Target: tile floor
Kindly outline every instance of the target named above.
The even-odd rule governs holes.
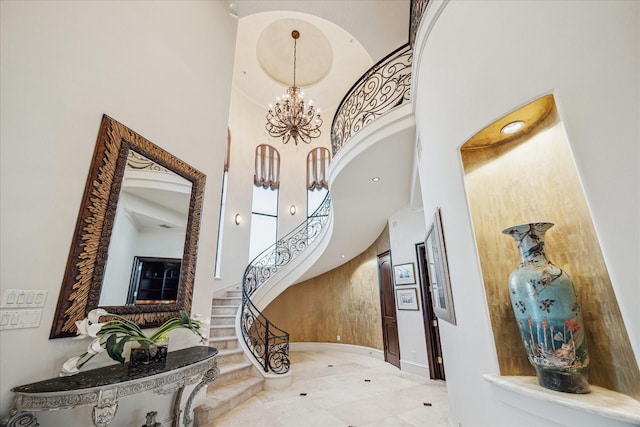
[[[389,364],[369,356],[338,352],[292,352],[292,384],[286,390],[261,392],[206,427],[325,427],[342,426],[371,427],[448,426],[449,409],[445,382],[435,381],[401,371]]]

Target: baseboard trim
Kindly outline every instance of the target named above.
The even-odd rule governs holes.
[[[428,378],[430,377],[429,367],[425,365],[409,361],[400,360],[401,370],[410,373],[423,377]]]
[[[384,355],[383,351],[373,348],[349,344],[343,344],[323,342],[292,342],[290,345],[290,351],[332,351],[352,353],[370,356],[376,359],[384,360]]]

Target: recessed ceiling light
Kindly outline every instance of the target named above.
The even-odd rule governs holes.
[[[380,177],[373,177],[371,180],[374,182],[378,182],[380,181]]]
[[[501,129],[501,133],[506,134],[512,134],[516,132],[517,132],[523,128],[525,124],[524,121],[516,121],[509,123],[506,125]]]

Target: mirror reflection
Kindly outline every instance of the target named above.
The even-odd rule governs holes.
[[[76,336],[76,323],[86,317],[89,311],[98,307],[132,320],[142,328],[159,326],[167,320],[191,309],[203,196],[206,177],[199,171],[114,119],[103,115],[88,175],[49,338]]]
[[[129,150],[116,212],[99,302],[99,306],[109,306],[175,303],[177,298],[192,186],[191,182],[154,162],[133,150]]]

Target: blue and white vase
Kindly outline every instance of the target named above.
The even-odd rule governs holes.
[[[538,381],[541,386],[552,390],[571,393],[588,393],[589,360],[583,321],[574,286],[568,274],[549,261],[544,250],[544,234],[554,224],[545,222],[540,222],[513,226],[502,231],[515,239],[521,258],[520,265],[509,275],[509,288],[512,306],[529,360],[536,370]]]

